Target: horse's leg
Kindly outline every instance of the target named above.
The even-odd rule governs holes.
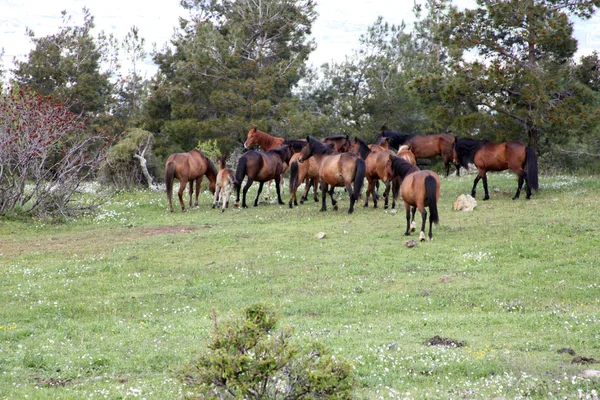
[[[332,202],[333,210],[336,211],[338,210],[337,200],[334,199],[335,192],[334,191],[335,187],[333,186],[331,186],[329,190],[329,194]]]
[[[270,179],[267,183],[267,187],[266,198],[270,200],[270,187],[271,181]]]
[[[411,231],[411,208],[409,204],[407,203],[405,203],[406,216],[407,226],[405,234],[405,236],[409,236]]]
[[[223,212],[225,211],[225,208],[227,208],[229,203],[229,199],[231,195],[232,187],[233,185],[231,184],[227,185],[226,183],[225,197],[226,198],[222,199],[223,203],[222,213]],[[223,188],[222,190],[221,194],[223,191]],[[221,195],[222,198],[222,194]]]
[[[326,205],[327,187],[327,183],[323,180],[321,180],[320,185],[321,183],[322,199],[322,209],[321,207],[320,211],[326,211]]]
[[[483,184],[485,193],[483,200],[487,200],[490,198],[489,196],[487,180],[487,175],[485,172],[482,179],[483,180]]]
[[[419,239],[421,241],[425,241],[425,230],[426,226],[427,212],[423,204],[418,207],[422,215],[422,227],[420,232]]]
[[[276,189],[278,200],[278,204],[282,205],[285,204],[282,200],[281,197],[281,191],[282,189],[281,184],[283,181],[281,176],[275,178]]]
[[[350,195],[350,206],[348,212],[348,214],[352,214],[354,210],[354,206],[356,201],[358,200],[358,196],[356,195],[355,194],[350,182],[345,182],[345,187],[347,191]]]
[[[478,174],[475,179],[474,182],[471,194],[471,195],[474,199],[476,195],[476,188],[478,183],[481,178],[482,177]]]
[[[385,183],[385,186],[386,188],[384,192],[384,209],[388,209],[389,197],[391,186],[391,185],[389,181]]]
[[[183,199],[183,194],[187,185],[187,180],[185,180],[184,179],[183,184],[181,180],[180,182],[180,186],[178,192],[178,196],[182,210],[182,212],[185,212],[185,207]]]
[[[430,215],[429,222],[429,232],[428,237],[431,242],[432,239],[432,227],[433,223],[431,219],[431,217]]]
[[[192,208],[192,204],[193,190],[194,190],[193,187],[194,181],[193,179],[189,181],[189,207]]]
[[[258,204],[258,200],[262,191],[264,183],[265,182],[260,182],[258,191],[257,196],[254,203],[254,207],[256,207]]]
[[[312,178],[312,183],[314,199],[315,202],[318,202],[318,190],[317,177],[313,177],[315,178]]]
[[[219,197],[221,189],[221,187],[220,183],[217,183],[215,190],[214,196],[214,200],[212,206],[213,210],[214,209],[219,201]]]
[[[512,200],[515,200],[519,198],[520,194],[525,178],[525,172],[523,171],[518,171],[516,173],[518,177],[518,188],[516,193]],[[529,200],[530,193],[528,193],[527,197]]]
[[[449,177],[450,163],[449,161],[444,161],[446,169],[446,177]]]
[[[364,207],[368,207],[369,197],[370,194],[373,193],[375,182],[373,181],[369,178],[367,178],[368,184],[366,192],[365,199]],[[375,204],[375,197],[373,194],[373,198]]]
[[[415,221],[415,216],[417,209],[416,207],[412,207],[412,211],[411,228],[410,227],[412,233],[413,232],[416,230],[416,225],[414,221]]]
[[[246,195],[249,188],[252,185],[253,181],[250,177],[248,177],[247,182],[243,189],[242,208],[247,208],[246,199]],[[239,197],[238,200],[239,202]]]
[[[197,207],[199,206],[198,199],[202,181],[203,180],[203,176],[200,176],[196,181],[195,200],[194,206]]]
[[[456,171],[457,177],[461,176],[460,175],[460,165],[459,163],[455,163]]]

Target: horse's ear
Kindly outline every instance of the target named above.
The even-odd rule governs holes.
[[[308,142],[310,142],[310,137],[311,136],[307,135],[306,140]]]
[[[257,131],[257,127],[256,126],[252,129],[255,133]]]
[[[389,143],[389,142],[391,139],[391,137],[385,137],[384,140],[385,141]]]
[[[382,134],[386,132],[387,130],[388,132],[388,130],[387,126],[383,125],[380,129],[380,133],[382,133]]]
[[[346,139],[349,140],[349,136],[350,135],[346,134]]]
[[[389,156],[389,160],[392,161],[393,161],[393,156],[391,153]]]

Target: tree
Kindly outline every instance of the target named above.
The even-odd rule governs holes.
[[[214,1],[184,0],[181,4],[190,11],[190,19],[181,21],[179,32],[172,39],[173,48],[166,48],[152,55],[159,68],[159,76],[154,80],[149,104],[147,125],[160,130],[160,141],[171,146],[169,150],[188,151],[201,139],[216,138],[224,149],[231,147],[253,126],[259,126],[281,136],[285,131],[274,132],[271,128],[283,128],[276,122],[285,119],[293,108],[292,90],[304,73],[304,64],[314,44],[307,39],[315,15],[313,0],[266,0]]]
[[[94,19],[87,8],[83,8],[83,26],[75,26],[66,11],[62,11],[62,25],[57,33],[43,37],[37,38],[32,30],[28,28],[27,32],[35,46],[30,52],[26,61],[17,61],[13,70],[14,82],[20,86],[28,86],[42,96],[52,96],[67,105],[71,112],[94,118],[108,110],[112,87],[109,79],[115,64],[116,54],[110,50],[115,48],[114,37],[101,34],[95,39],[91,32],[94,27]],[[102,62],[108,63],[108,69],[101,72]]]
[[[100,131],[90,134],[86,134],[86,121],[80,116],[69,111],[67,107],[48,97],[42,97],[28,89],[14,89],[0,95],[0,216],[14,209],[38,215],[67,216],[77,213],[77,207],[71,200],[82,182],[94,174],[105,157],[107,146],[112,142],[112,138]]]
[[[449,49],[451,74],[425,77],[417,86],[417,91],[430,100],[437,98],[451,110],[459,106],[463,112],[452,115],[454,126],[473,132],[487,132],[488,138],[503,139],[519,138],[526,140],[529,146],[537,150],[550,139],[554,140],[574,130],[573,124],[565,124],[562,116],[574,114],[578,123],[585,125],[587,98],[570,73],[570,62],[576,50],[576,40],[572,37],[573,29],[569,17],[589,18],[600,4],[600,0],[588,0],[575,2],[568,0],[509,0],[503,1],[477,0],[477,9],[460,11],[452,6],[436,28],[442,44]]]

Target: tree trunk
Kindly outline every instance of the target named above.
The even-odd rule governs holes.
[[[134,154],[134,157],[139,160],[142,171],[147,181],[148,185],[150,189],[154,189],[153,180],[153,179],[149,173],[147,167],[147,162],[145,158],[141,155],[137,154]]]

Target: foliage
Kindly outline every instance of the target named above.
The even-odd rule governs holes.
[[[315,18],[314,3],[309,0],[268,0],[260,2],[258,6],[252,0],[211,2],[190,0],[181,2],[190,12],[190,19],[181,21],[180,30],[172,39],[174,49],[166,48],[153,54],[154,60],[159,65],[159,76],[154,80],[145,125],[163,136],[158,140],[171,147],[168,151],[179,149],[187,151],[202,139],[218,139],[222,151],[229,152],[252,126],[262,126],[269,131],[279,121],[285,119],[292,108],[292,89],[303,74],[304,64],[314,44],[306,39]],[[195,120],[198,129],[189,130]],[[181,125],[177,121],[190,121]]]
[[[93,37],[94,19],[87,8],[83,8],[84,18],[82,26],[75,26],[66,11],[62,11],[62,25],[57,33],[43,37],[36,38],[34,33],[30,28],[27,33],[35,46],[30,52],[26,61],[16,61],[13,73],[16,84],[30,87],[42,96],[51,96],[67,105],[71,112],[92,117],[109,109],[111,101],[111,84],[109,80],[115,65],[115,55],[113,51],[116,46],[115,39],[102,33],[96,38]],[[102,63],[107,63],[109,68],[104,71],[101,70]]]
[[[323,346],[317,343],[312,343],[304,348],[292,342],[292,329],[286,328],[275,331],[278,319],[272,309],[264,304],[258,303],[243,309],[242,316],[234,317],[222,325],[218,325],[216,321],[213,336],[208,345],[208,351],[196,361],[185,366],[181,379],[198,391],[198,396],[225,399],[337,399],[350,398],[353,380],[352,375],[352,365],[335,357]]]
[[[100,131],[92,135],[85,134],[86,124],[82,117],[69,111],[66,106],[47,97],[42,97],[30,90],[22,89],[14,89],[0,95],[0,215],[18,207],[22,212],[31,212],[38,215],[73,215],[76,209],[71,200],[81,183],[94,175],[106,154],[106,147],[112,139]]]
[[[459,11],[453,7],[446,9],[436,28],[437,38],[448,48],[450,73],[432,74],[419,78],[414,86],[425,102],[446,108],[452,126],[465,133],[481,134],[490,139],[521,139],[537,150],[551,140],[555,140],[580,130],[590,123],[589,118],[593,100],[582,85],[572,78],[569,62],[576,50],[576,40],[572,37],[573,29],[569,14],[587,19],[599,4],[598,0],[577,2],[567,1],[519,1],[515,0],[499,1],[477,0],[478,8]],[[472,57],[465,57],[469,51]]]
[[[213,139],[211,139],[204,141],[199,141],[196,147],[196,149],[200,150],[206,157],[212,160],[217,160],[222,154],[217,144],[217,141]]]
[[[108,157],[101,170],[103,180],[107,183],[115,186],[119,188],[130,188],[147,182],[139,162],[134,155],[142,155],[149,160],[149,169],[153,176],[157,176],[157,162],[152,152],[153,137],[152,133],[138,128],[134,128],[125,132],[118,142],[111,147],[108,152]]]

